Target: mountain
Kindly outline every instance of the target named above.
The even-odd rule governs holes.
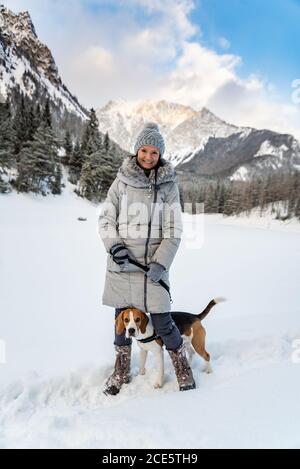
[[[158,101],[151,100],[130,102],[121,99],[108,102],[104,107],[96,110],[101,132],[109,132],[110,137],[126,150],[131,151],[137,134],[147,120],[158,122],[166,141],[166,158],[172,161],[177,168],[178,173],[212,177],[221,176],[236,180],[249,178],[253,175],[263,175],[276,170],[286,171],[292,169],[300,169],[300,143],[291,135],[277,133],[266,129],[260,130],[248,127],[239,127],[226,122],[215,115],[204,106],[199,112],[190,107],[162,100]]]
[[[111,138],[128,151],[131,151],[137,134],[141,129],[145,121],[154,121],[158,123],[165,138],[166,142],[166,151],[165,156],[169,159],[176,165],[183,161],[185,157],[206,141],[209,136],[224,137],[240,131],[241,129],[233,125],[228,124],[217,117],[212,113],[208,109],[204,108],[200,111],[196,111],[190,107],[183,105],[162,100],[158,101],[150,100],[131,102],[120,99],[109,101],[104,107],[96,109],[97,116],[99,120],[100,128],[101,132],[108,132]]]
[[[252,129],[247,133],[243,132],[231,135],[226,138],[216,138],[210,137],[203,148],[198,149],[194,152],[181,164],[177,168],[177,172],[187,172],[202,176],[227,176],[232,180],[245,180],[255,176],[264,176],[277,170],[287,172],[296,169],[300,169],[300,144],[293,136],[286,134],[281,134],[268,130],[258,130]]]
[[[22,93],[42,104],[49,98],[53,115],[54,127],[59,128],[63,119],[64,124],[75,131],[79,129],[87,116],[87,111],[63,83],[51,52],[38,38],[29,13],[26,11],[15,14],[1,4],[0,9],[0,90],[3,100],[9,93],[13,100]]]

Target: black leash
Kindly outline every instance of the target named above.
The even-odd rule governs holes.
[[[150,268],[129,257],[128,255],[123,255],[125,256],[119,256],[119,259],[123,261],[128,260],[128,262],[136,266],[140,269],[144,271],[144,272],[148,272]],[[170,299],[171,304],[173,301],[171,295],[169,286],[162,280],[159,280],[158,283],[168,292]],[[115,254],[124,249],[124,246],[119,246],[114,250],[114,254]]]

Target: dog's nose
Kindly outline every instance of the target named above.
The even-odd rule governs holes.
[[[134,335],[135,333],[135,329],[133,328],[129,328],[128,332],[129,332],[130,335]]]

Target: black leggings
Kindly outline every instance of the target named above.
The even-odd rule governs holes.
[[[150,314],[151,318],[156,334],[160,336],[165,345],[167,350],[175,351],[179,349],[183,342],[178,328],[173,320],[170,312],[165,312],[167,313]],[[131,345],[133,339],[125,337],[125,329],[120,335],[116,334],[116,329],[115,331],[115,336],[114,345],[121,346],[127,345]],[[123,308],[116,308],[115,313],[115,320],[122,311],[128,307]]]

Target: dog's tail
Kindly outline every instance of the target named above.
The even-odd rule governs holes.
[[[221,302],[226,301],[226,298],[222,297],[217,297],[215,298],[209,302],[205,309],[199,314],[196,316],[201,320],[203,320],[209,313],[212,308],[212,307]]]

